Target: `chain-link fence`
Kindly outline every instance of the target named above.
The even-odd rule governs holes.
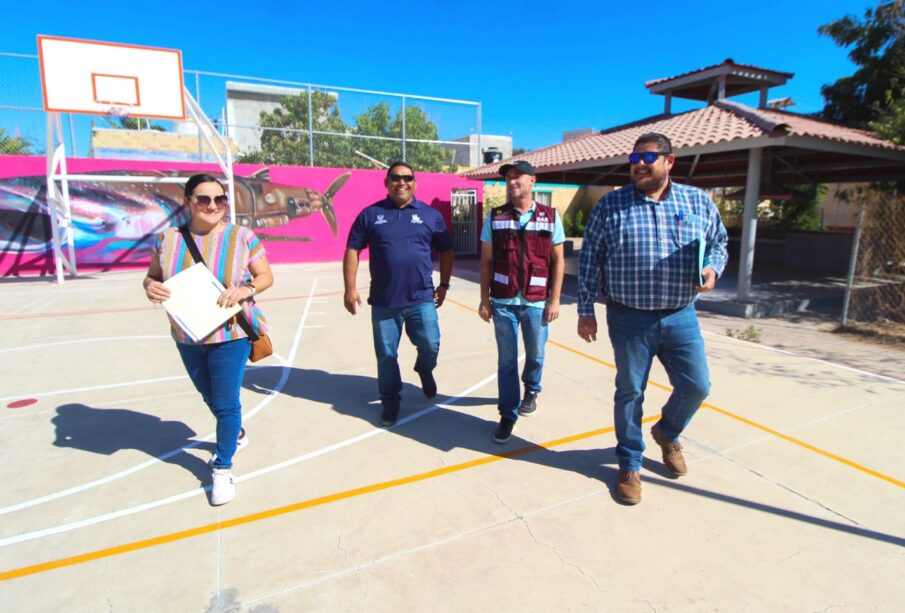
[[[893,190],[883,190],[867,187],[853,190],[849,197],[862,208],[854,282],[851,288],[843,318],[843,325],[860,327],[905,339],[905,197]]]
[[[379,168],[395,160],[404,160],[420,171],[449,171],[481,164],[481,110],[478,102],[371,91],[188,70],[184,72],[186,86],[231,147],[237,162],[359,168]],[[63,114],[63,127],[68,155],[79,157],[207,162],[215,160],[194,123],[71,114]],[[38,56],[0,53],[0,154],[43,154],[46,144],[46,116],[43,110]]]

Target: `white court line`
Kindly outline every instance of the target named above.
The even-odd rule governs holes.
[[[170,451],[132,467],[96,480],[37,498],[6,507],[0,509],[0,515],[6,514],[47,502],[90,489],[119,479],[149,467],[185,451],[198,446],[202,443],[215,437],[215,433],[211,433],[200,439],[197,439],[190,444]],[[244,416],[243,420],[249,419],[269,404],[280,392],[287,382],[291,365],[294,361],[301,338],[308,312],[307,303],[294,337],[290,353],[287,359],[276,356],[281,362],[281,376],[273,390],[269,390],[267,397],[260,402]],[[317,278],[312,284],[312,295],[316,287]],[[128,384],[114,384],[115,388]]]
[[[71,388],[47,392],[27,393],[21,393],[16,395],[4,397],[0,397],[0,402],[17,399],[46,397],[74,393],[133,386],[137,385],[184,379],[189,377],[186,375],[176,375],[172,376],[150,379],[128,381],[119,383],[91,386],[79,388]]]
[[[106,522],[115,519],[131,515],[203,494],[211,488],[209,486],[197,488],[175,495],[128,508],[70,523],[0,539],[0,548],[45,537],[63,533]],[[441,404],[434,404],[401,420],[392,428],[378,428],[312,452],[258,470],[238,478],[237,482],[246,481],[331,452],[372,437],[377,436],[431,413],[440,408]],[[445,405],[452,405],[496,378],[494,373],[443,403]]]
[[[84,339],[77,339],[32,345],[12,348],[0,349],[0,353],[20,351],[72,344],[80,344],[98,342],[129,340],[166,339],[173,339],[168,335],[146,335],[142,336],[99,337]]]

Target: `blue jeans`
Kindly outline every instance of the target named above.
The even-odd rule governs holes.
[[[403,328],[411,341],[417,349],[417,357],[414,370],[426,374],[431,373],[436,366],[440,343],[440,333],[437,311],[434,302],[431,301],[400,308],[372,306],[371,311],[374,345],[377,361],[379,393],[382,401],[401,399],[402,383],[398,361],[398,349]]]
[[[709,393],[710,380],[703,340],[693,303],[679,310],[638,310],[608,301],[606,310],[608,329],[614,352],[617,371],[614,401],[617,444],[616,453],[620,470],[640,471],[645,448],[641,425],[644,394],[653,358],[657,356],[667,372],[673,391],[661,411],[662,415],[657,425],[666,440],[675,442]]]
[[[548,326],[544,316],[544,309],[521,305],[510,305],[493,303],[493,320],[498,352],[498,410],[501,417],[517,420],[521,397],[518,370],[518,328],[521,327],[526,356],[522,377],[526,391],[540,392],[543,367],[545,346],[548,336]]]
[[[187,344],[177,343],[177,347],[189,377],[216,419],[217,442],[213,467],[218,468],[231,468],[242,423],[240,397],[240,392],[251,344],[246,338],[226,342],[207,344]]]

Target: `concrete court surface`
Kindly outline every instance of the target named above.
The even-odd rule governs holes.
[[[138,272],[89,274],[60,286],[39,280],[0,283],[0,484],[0,602],[4,611],[648,611],[901,611],[905,606],[905,382],[706,333],[714,391],[683,437],[690,474],[670,479],[648,434],[641,504],[631,507],[616,503],[611,490],[616,471],[612,425],[613,358],[598,306],[602,336],[590,346],[576,337],[576,308],[568,303],[552,328],[538,413],[519,422],[509,445],[495,445],[490,438],[496,423],[495,345],[491,326],[477,317],[478,286],[456,277],[441,315],[442,342],[436,405],[421,396],[409,341],[400,347],[404,389],[402,419],[394,429],[381,429],[368,308],[354,318],[343,311],[339,264],[276,265],[276,284],[260,301],[270,321],[277,354],[247,372],[242,403],[251,444],[236,459],[238,497],[225,507],[210,507],[205,490],[214,422],[184,374],[161,311],[145,301]],[[656,364],[648,388],[645,432],[667,396],[668,378]],[[366,295],[367,273],[363,265],[358,285]]]

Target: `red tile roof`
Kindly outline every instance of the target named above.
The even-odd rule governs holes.
[[[747,140],[765,136],[799,136],[888,150],[898,150],[905,153],[905,147],[900,147],[869,132],[840,126],[813,118],[785,111],[769,109],[757,109],[735,102],[721,100],[704,108],[674,115],[658,115],[582,137],[560,143],[461,173],[465,177],[483,179],[497,178],[500,165],[515,159],[525,159],[540,172],[598,166],[628,155],[638,137],[647,132],[659,132],[668,136],[676,150],[717,143]]]
[[[650,87],[664,82],[678,79],[695,74],[704,72],[722,66],[731,66],[742,69],[771,74],[787,79],[791,79],[795,74],[768,69],[746,64],[741,64],[734,62],[730,57],[723,62],[670,77],[661,78],[645,82],[645,87]]]

